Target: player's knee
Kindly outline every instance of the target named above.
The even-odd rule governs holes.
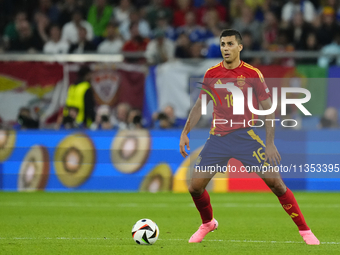
[[[204,188],[200,187],[195,187],[191,185],[189,187],[189,191],[192,196],[199,196],[204,192]]]
[[[268,185],[269,187],[276,196],[280,196],[284,195],[286,191],[286,187],[284,183],[280,180],[276,180],[272,182]]]

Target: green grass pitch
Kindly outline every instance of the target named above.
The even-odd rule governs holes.
[[[298,233],[297,227],[281,207],[275,196],[269,193],[241,193],[211,194],[211,199],[214,210],[214,216],[219,222],[219,228],[214,232],[208,234],[203,242],[199,244],[189,244],[188,240],[200,225],[200,217],[194,206],[189,194],[156,193],[158,194],[140,193],[14,193],[0,192],[0,254],[117,254],[254,254],[258,255],[267,254],[340,254],[340,193],[306,193],[296,192],[295,194],[307,222],[321,242],[321,246],[307,246]],[[135,222],[143,218],[150,218],[158,224],[160,231],[159,240],[153,245],[136,245],[131,236],[131,229]]]

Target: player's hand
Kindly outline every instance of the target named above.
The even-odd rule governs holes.
[[[182,133],[181,137],[180,138],[180,142],[179,147],[180,145],[180,152],[181,154],[184,158],[189,155],[188,154],[185,149],[185,146],[187,146],[187,149],[190,150],[189,141],[189,139],[187,135]]]
[[[281,157],[275,145],[273,144],[269,144],[271,145],[266,145],[265,154],[265,161],[268,162],[269,160],[270,165],[275,166],[279,165],[281,160]]]

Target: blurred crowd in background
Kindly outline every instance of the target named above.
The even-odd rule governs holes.
[[[4,127],[24,130],[29,129],[53,129],[57,130],[80,129],[103,130],[122,130],[127,129],[131,130],[147,128],[156,129],[160,129],[183,128],[186,122],[186,118],[184,119],[176,117],[173,105],[167,105],[158,111],[153,113],[152,120],[148,123],[143,117],[143,112],[137,108],[133,108],[128,102],[121,102],[113,108],[104,104],[97,107],[95,105],[94,93],[90,84],[93,73],[88,66],[82,66],[78,73],[78,81],[69,87],[65,105],[59,111],[57,118],[56,123],[47,126],[39,119],[39,114],[35,114],[31,108],[27,107],[20,108],[17,118],[17,121],[6,125],[2,122],[0,116],[0,128]],[[339,128],[339,113],[337,108],[333,107],[327,107],[323,115],[317,118],[318,123],[316,128],[321,129],[328,128],[332,129]],[[296,120],[296,126],[293,122],[285,123],[296,130],[303,129],[302,118],[298,114],[296,110],[293,110],[293,106],[289,104],[287,107],[287,114],[284,119],[292,119]],[[195,127],[202,128],[211,128],[211,118],[201,118]],[[280,109],[277,109],[275,119],[280,120]],[[265,122],[265,116],[258,116],[258,118]],[[280,124],[276,124],[277,128],[282,128]],[[258,123],[254,126],[262,126]]]
[[[263,50],[275,52],[318,51],[329,53],[340,53],[340,0],[179,0],[9,0],[0,0],[0,52],[7,53],[23,52],[28,53],[62,54],[73,53],[125,54],[125,61],[153,65],[163,63],[172,59],[205,58],[220,58],[219,37],[221,29],[232,28],[242,32],[244,51],[258,51]],[[130,128],[142,128],[144,125],[141,111],[125,103],[119,104],[113,111],[105,105],[96,109],[93,104],[93,96],[90,88],[84,96],[84,106],[81,113],[82,119],[78,121],[79,109],[66,104],[61,111],[55,128],[125,129]],[[152,128],[164,128],[183,127],[185,121],[175,118],[173,106],[169,105],[153,116]],[[323,67],[335,64],[340,65],[340,58],[322,57],[318,59],[305,59],[295,60],[291,58],[272,59],[264,64],[278,64],[284,66],[293,66],[297,64],[318,64]],[[13,127],[21,129],[39,128],[39,120],[31,115],[30,108],[20,108],[17,124]],[[320,121],[320,127],[338,127],[337,108],[326,109],[325,114]],[[263,64],[263,58],[243,58],[244,61],[254,65]],[[83,75],[79,76],[84,80],[89,80]]]
[[[159,64],[174,58],[220,58],[219,45],[219,36],[222,29],[227,28],[233,28],[239,30],[243,36],[244,51],[252,51],[265,50],[279,52],[300,50],[309,51],[340,52],[340,5],[339,0],[177,0],[15,0],[0,0],[0,29],[1,39],[0,48],[2,52],[41,52],[53,54],[95,52],[106,54],[141,52],[145,52],[145,58],[136,60],[153,64]],[[301,63],[289,59],[272,60],[276,64],[290,66]],[[331,64],[331,60],[327,59],[319,59],[319,65],[324,66]],[[256,58],[244,59],[251,64],[259,64],[261,60]],[[318,60],[306,59],[301,61],[305,64],[316,64]],[[332,61],[340,65],[340,58]],[[130,62],[137,59],[129,57]]]

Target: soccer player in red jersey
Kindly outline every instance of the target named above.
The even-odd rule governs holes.
[[[281,157],[274,143],[274,133],[275,129],[272,121],[265,121],[266,137],[266,145],[249,125],[255,117],[245,104],[243,115],[233,115],[233,103],[232,94],[229,89],[213,86],[217,84],[231,84],[242,91],[247,103],[247,91],[250,86],[253,90],[253,104],[257,110],[260,103],[264,111],[270,109],[272,104],[269,90],[260,71],[252,66],[240,60],[240,53],[242,49],[242,38],[239,32],[231,29],[223,30],[220,36],[220,47],[223,58],[222,62],[207,70],[204,79],[201,93],[190,113],[180,139],[180,151],[183,157],[188,156],[185,146],[190,150],[188,134],[201,118],[201,105],[203,97],[207,104],[212,98],[210,96],[212,91],[223,100],[222,104],[218,103],[214,105],[212,126],[209,137],[196,162],[195,169],[202,169],[199,167],[216,166],[226,166],[230,158],[235,158],[241,161],[244,166],[257,166],[261,167],[269,163],[273,166],[280,164]],[[285,186],[279,172],[271,171],[259,171],[258,174],[277,197],[283,208],[296,224],[303,239],[308,245],[320,245],[319,241],[311,231],[307,224],[291,190]],[[218,223],[214,218],[209,194],[205,189],[214,174],[201,171],[194,171],[190,183],[189,190],[203,223],[188,241],[192,243],[201,242],[206,235],[217,228]],[[265,151],[265,157],[261,156],[254,157],[254,151],[259,153]],[[273,113],[266,116],[266,120],[276,119]]]

